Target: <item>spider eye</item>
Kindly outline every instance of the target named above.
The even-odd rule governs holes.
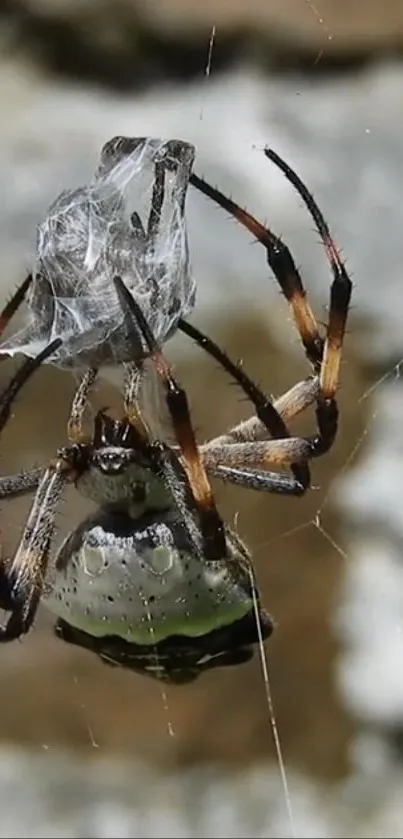
[[[112,451],[104,450],[97,453],[95,459],[95,465],[103,474],[112,476],[120,474],[127,465],[127,459],[125,451]]]

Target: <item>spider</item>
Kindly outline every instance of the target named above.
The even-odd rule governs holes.
[[[341,355],[352,285],[319,208],[300,178],[275,152],[265,148],[265,155],[277,164],[302,197],[321,235],[333,271],[327,331],[322,337],[288,247],[277,236],[216,189],[192,173],[190,183],[237,218],[266,248],[268,262],[288,301],[308,359],[314,369],[311,375],[274,402],[207,336],[182,318],[178,327],[218,361],[241,387],[256,410],[252,417],[203,445],[197,445],[186,394],[176,381],[141,308],[119,276],[113,280],[129,331],[137,342],[139,334],[163,386],[176,442],[173,446],[152,437],[134,399],[129,413],[117,421],[103,411],[96,414],[92,438],[84,440],[81,421],[89,390],[87,373],[74,399],[69,424],[70,440],[45,470],[0,479],[0,498],[37,488],[30,515],[13,559],[0,561],[0,606],[12,614],[0,631],[0,641],[9,642],[27,633],[32,625],[41,596],[57,616],[56,633],[61,639],[96,652],[104,661],[173,682],[189,681],[211,667],[242,663],[252,657],[254,645],[271,634],[273,621],[261,606],[250,555],[236,533],[223,523],[215,503],[208,475],[252,489],[301,497],[310,486],[309,461],[326,453],[334,443],[338,425],[337,393]],[[99,507],[66,538],[48,569],[56,511],[63,489],[70,481]],[[291,436],[286,422],[314,403],[316,407],[317,433],[306,437]],[[269,471],[272,464],[285,471]]]

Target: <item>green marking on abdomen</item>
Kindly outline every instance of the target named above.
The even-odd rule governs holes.
[[[128,620],[110,620],[106,622],[89,616],[70,614],[64,618],[68,623],[92,636],[100,638],[110,636],[116,636],[130,643],[142,645],[153,645],[176,635],[192,638],[200,637],[218,629],[231,625],[249,613],[253,607],[253,602],[247,600],[237,603],[230,608],[195,618],[190,618],[185,616],[176,618],[171,621],[167,620],[162,623],[153,618],[151,614],[148,620],[145,612],[146,621],[142,625],[131,626]]]

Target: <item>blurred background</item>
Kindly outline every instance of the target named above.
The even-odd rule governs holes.
[[[333,452],[313,465],[313,489],[304,499],[275,498],[215,485],[219,507],[251,548],[264,603],[276,621],[276,633],[266,645],[272,693],[294,819],[290,818],[274,745],[259,656],[241,668],[213,672],[188,687],[165,689],[150,680],[105,667],[88,653],[68,648],[52,636],[53,619],[44,608],[30,637],[1,650],[0,689],[0,836],[131,837],[403,836],[403,587],[401,491],[403,464],[401,361],[403,354],[403,141],[403,5],[396,0],[203,0],[3,0],[0,6],[0,208],[1,304],[34,262],[36,224],[59,191],[85,183],[94,170],[102,144],[116,134],[185,139],[197,145],[196,170],[272,227],[292,248],[321,322],[325,322],[331,276],[320,243],[299,197],[261,152],[267,143],[294,166],[313,191],[333,231],[354,280],[354,298],[342,367],[340,434]],[[219,210],[190,190],[187,203],[192,260],[199,295],[192,319],[238,359],[268,392],[278,396],[305,375],[308,369],[286,305],[266,265],[264,250]],[[27,387],[1,440],[2,474],[43,462],[65,441],[65,426],[75,382],[70,374],[46,367]],[[166,346],[178,376],[188,390],[200,441],[209,438],[250,412],[221,371],[178,335]],[[18,539],[30,499],[1,504],[3,553],[9,554]],[[71,492],[60,511],[60,537],[83,515],[83,501]],[[104,379],[95,394],[95,405],[118,398],[113,380]],[[310,411],[294,427],[311,431],[315,419]],[[1,364],[1,385],[9,379],[14,362]]]

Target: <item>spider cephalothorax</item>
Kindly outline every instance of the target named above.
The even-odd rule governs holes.
[[[216,506],[208,475],[257,490],[301,497],[310,486],[310,460],[327,452],[335,440],[338,424],[337,394],[341,353],[351,293],[351,283],[316,202],[295,173],[273,152],[266,149],[266,155],[279,166],[303,198],[319,230],[333,272],[328,328],[322,337],[288,247],[267,228],[193,173],[189,182],[236,217],[266,248],[268,262],[289,303],[313,374],[274,402],[209,338],[182,318],[177,326],[218,361],[237,382],[254,406],[255,416],[199,447],[196,441],[186,394],[176,381],[141,308],[120,277],[113,278],[128,335],[132,334],[135,347],[140,337],[145,353],[154,363],[164,393],[176,442],[174,446],[152,437],[138,406],[136,382],[143,372],[142,362],[134,360],[124,396],[125,414],[119,421],[98,413],[90,440],[82,431],[83,412],[97,371],[92,367],[85,374],[75,396],[68,425],[69,445],[61,449],[47,469],[0,480],[0,497],[37,488],[29,519],[14,557],[0,561],[0,604],[12,613],[0,633],[0,641],[11,641],[30,630],[41,595],[58,616],[57,634],[65,640],[91,649],[108,661],[173,681],[188,679],[213,666],[238,663],[251,657],[254,643],[271,632],[271,621],[259,604],[250,556],[237,535],[224,525]],[[98,505],[98,511],[75,529],[61,546],[54,564],[49,562],[55,515],[62,491],[69,481]],[[287,422],[313,403],[316,407],[316,434],[305,437],[291,437]],[[0,400],[0,428],[26,370],[37,367],[40,360],[28,362]],[[28,283],[14,297],[0,322],[3,327],[17,306]]]

